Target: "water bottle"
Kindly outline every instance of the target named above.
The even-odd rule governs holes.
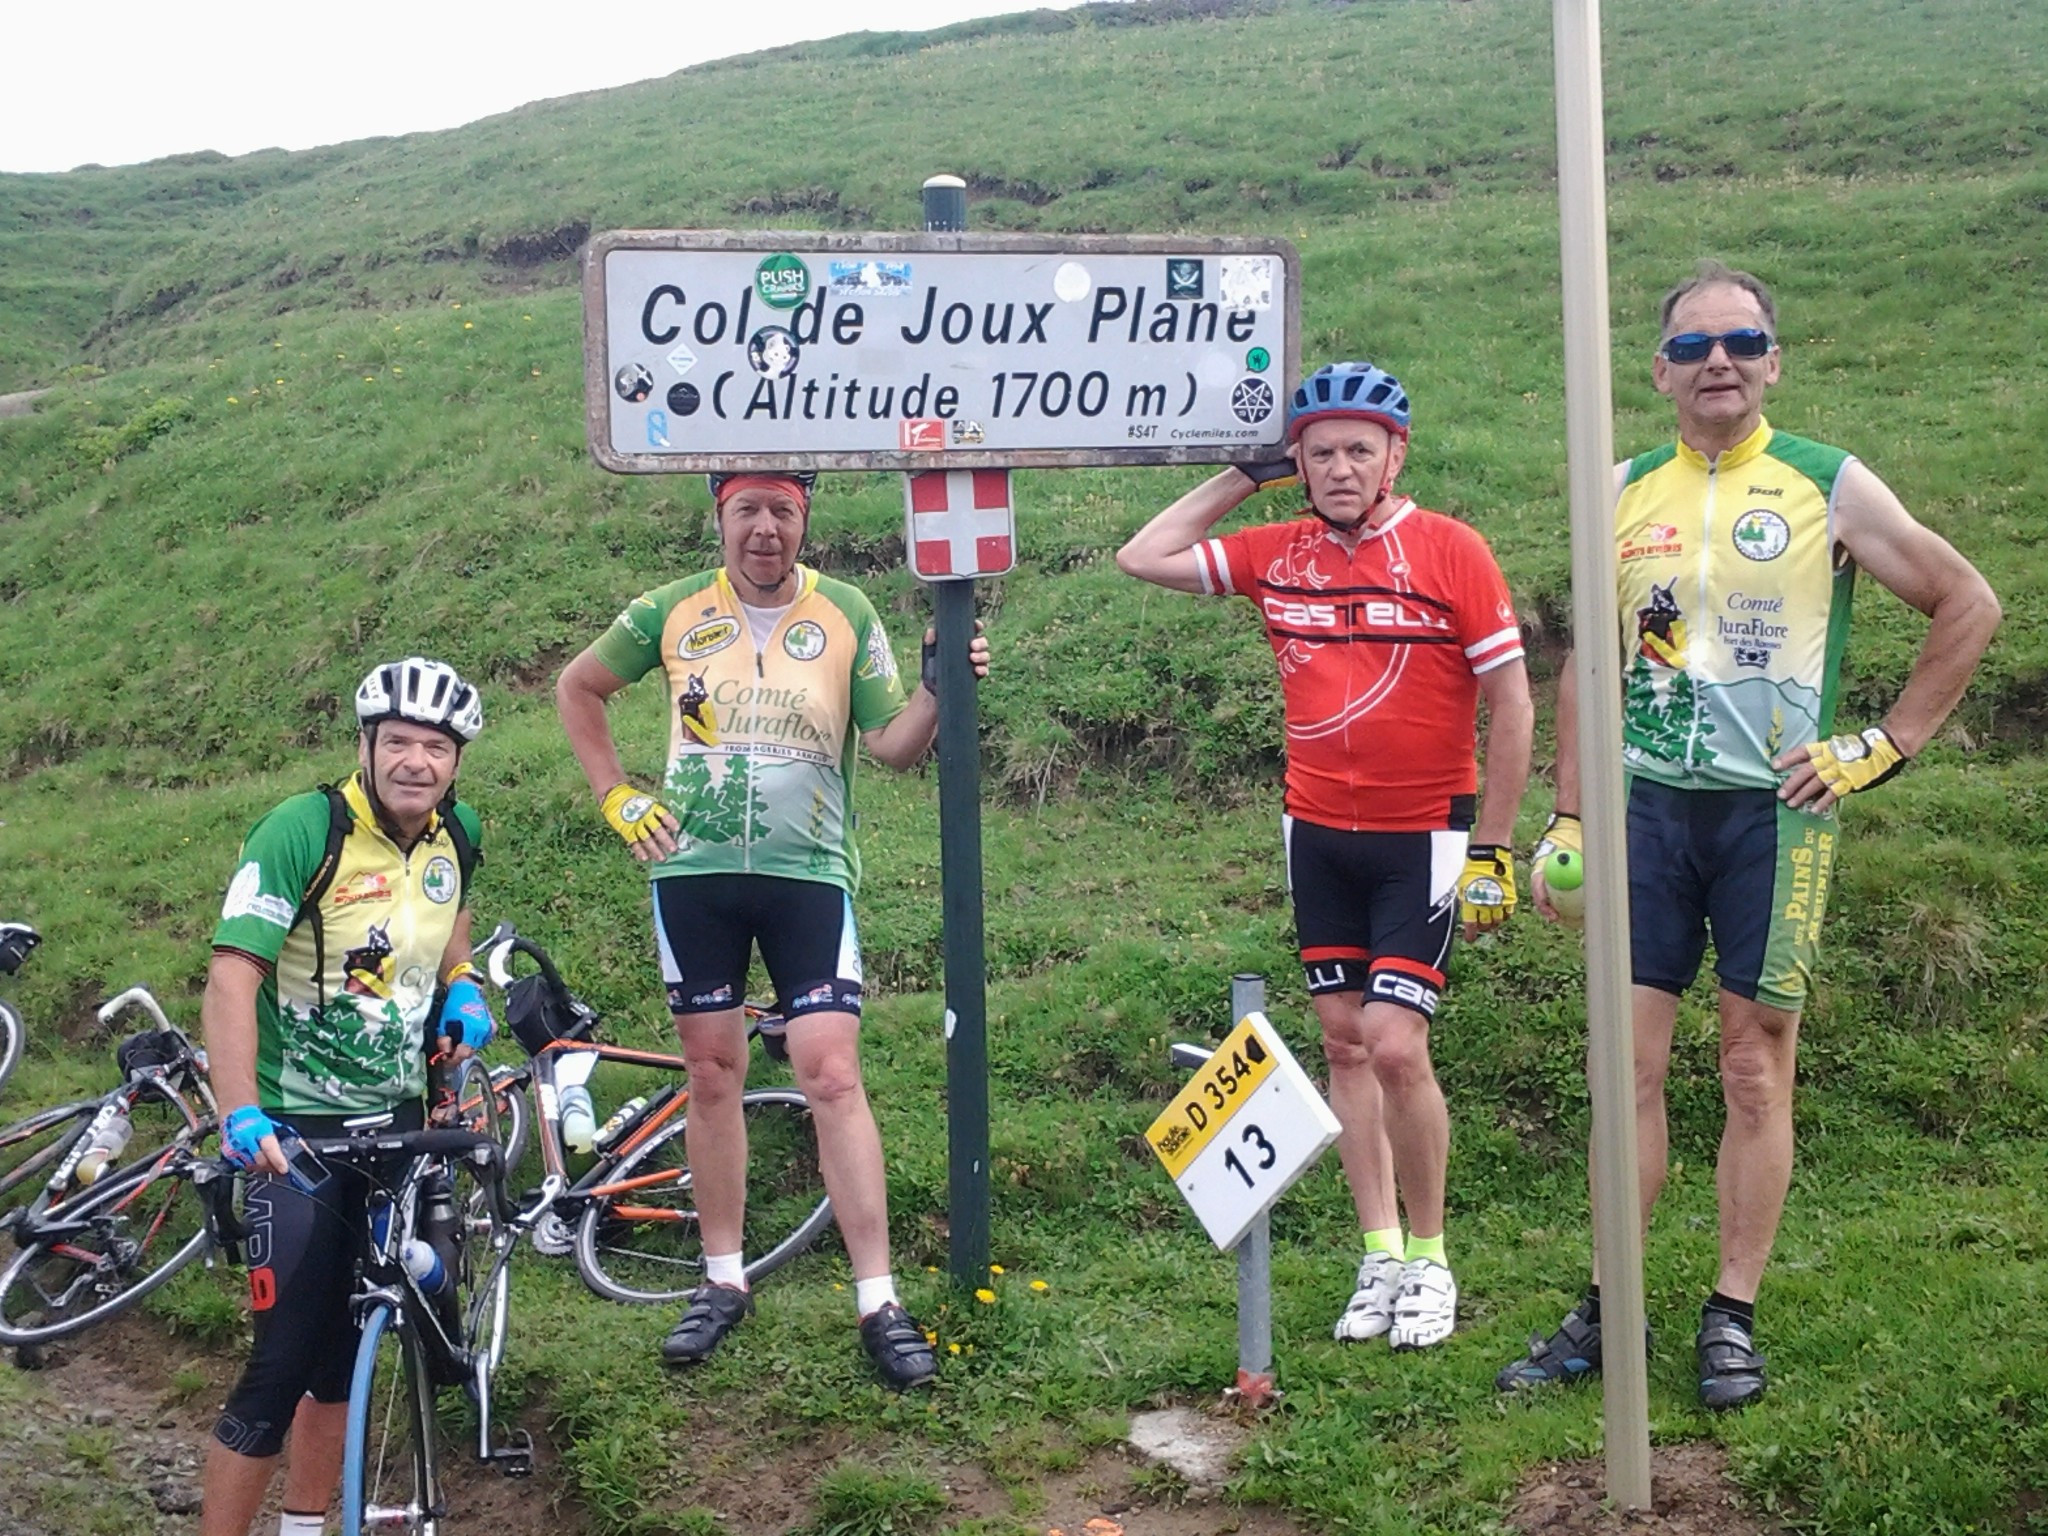
[[[649,1102],[647,1096],[635,1096],[624,1104],[597,1130],[593,1145],[600,1150],[609,1148],[644,1112]]]
[[[596,1131],[594,1108],[588,1088],[580,1083],[562,1087],[560,1094],[562,1142],[570,1152],[580,1156],[589,1155],[593,1149]]]
[[[406,1271],[417,1283],[423,1293],[430,1297],[440,1294],[448,1285],[448,1271],[434,1247],[420,1237],[412,1237],[405,1240],[399,1256]],[[388,1201],[374,1206],[371,1215],[371,1230],[374,1244],[381,1248],[387,1239],[392,1208]]]
[[[113,1161],[118,1159],[132,1137],[132,1123],[126,1111],[117,1110],[95,1129],[75,1169],[76,1180],[81,1186],[93,1184]]]

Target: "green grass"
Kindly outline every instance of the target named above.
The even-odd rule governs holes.
[[[1552,669],[1569,601],[1548,8],[1527,0],[1136,4],[801,46],[405,140],[0,180],[0,389],[52,385],[35,414],[0,428],[0,906],[50,937],[15,983],[34,1041],[8,1107],[84,1090],[108,1071],[92,1006],[142,979],[192,1028],[214,912],[242,830],[275,800],[347,768],[350,691],[371,660],[418,648],[485,679],[490,727],[464,765],[490,849],[477,906],[544,939],[625,1040],[664,1038],[640,883],[591,809],[547,697],[554,671],[635,592],[716,558],[700,481],[603,476],[583,448],[576,231],[631,225],[909,228],[924,174],[968,175],[976,227],[1277,233],[1303,250],[1305,357],[1367,353],[1398,371],[1419,405],[1408,488],[1488,534]],[[2037,338],[2048,199],[2048,15],[2016,0],[1735,0],[1712,11],[1734,46],[1703,41],[1700,9],[1620,0],[1605,7],[1617,445],[1647,447],[1670,431],[1647,377],[1656,297],[1702,253],[1757,269],[1778,287],[1787,361],[1772,420],[1854,449],[1992,578],[2008,619],[1957,718],[1911,773],[1849,808],[1819,995],[1805,1025],[1797,1181],[1762,1307],[1773,1394],[1742,1418],[1710,1421],[1693,1405],[1689,1341],[1715,1249],[1712,1162],[1721,1119],[1709,994],[1686,999],[1671,1093],[1674,1175],[1647,1251],[1655,1437],[1721,1440],[1749,1497],[1814,1532],[2040,1530],[2048,1417],[2043,1026],[2048,1017],[2048,772],[2037,755],[2048,675],[2048,563],[2037,532],[2048,394]],[[895,1237],[909,1301],[946,1350],[939,1390],[906,1403],[876,1387],[857,1354],[844,1258],[818,1253],[762,1288],[760,1315],[699,1375],[665,1375],[651,1349],[670,1319],[593,1300],[563,1264],[523,1264],[512,1367],[556,1419],[569,1481],[606,1530],[703,1530],[760,1454],[839,1443],[805,1514],[813,1531],[946,1528],[930,1495],[953,1460],[987,1468],[1029,1526],[1037,1487],[1118,1435],[1135,1407],[1214,1396],[1235,1365],[1230,1261],[1209,1249],[1137,1137],[1176,1084],[1165,1044],[1216,1031],[1232,971],[1268,972],[1274,1016],[1318,1071],[1277,853],[1278,715],[1269,659],[1248,610],[1133,587],[1108,557],[1194,470],[1022,473],[1020,570],[981,594],[998,664],[982,694],[997,1301],[947,1288],[938,842],[932,779],[862,772],[869,1071],[889,1150]],[[1233,1491],[1325,1530],[1488,1531],[1532,1464],[1599,1450],[1598,1395],[1499,1405],[1492,1371],[1569,1304],[1586,1268],[1584,1028],[1575,945],[1532,922],[1458,956],[1435,1050],[1455,1119],[1451,1230],[1466,1314],[1446,1348],[1407,1358],[1328,1343],[1356,1246],[1333,1160],[1276,1213],[1276,1333],[1285,1405],[1261,1427]],[[870,590],[903,650],[926,608],[900,564],[901,501],[894,477],[829,477],[812,557]],[[1880,593],[1859,603],[1843,718],[1876,719],[1911,668],[1923,622]],[[196,1342],[233,1338],[233,1285],[203,1273],[168,1289],[161,1310]],[[656,766],[662,710],[636,691],[614,713],[630,770]]]

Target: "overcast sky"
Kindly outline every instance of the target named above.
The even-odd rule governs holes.
[[[58,171],[89,163],[116,165],[207,148],[234,155],[270,146],[301,149],[353,139],[457,126],[531,101],[659,77],[698,62],[856,31],[925,30],[955,21],[1037,8],[1068,9],[1081,0],[802,0],[681,0],[645,5],[487,3],[477,0],[370,0],[312,5],[270,0],[23,0],[0,27],[0,171]]]

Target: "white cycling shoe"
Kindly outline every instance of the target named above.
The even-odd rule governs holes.
[[[1394,1326],[1396,1301],[1404,1274],[1403,1263],[1388,1252],[1376,1251],[1365,1255],[1357,1274],[1356,1289],[1334,1328],[1334,1338],[1341,1342],[1364,1342],[1387,1334]]]
[[[1390,1345],[1395,1350],[1421,1349],[1439,1343],[1454,1331],[1458,1290],[1450,1269],[1430,1259],[1419,1258],[1408,1263],[1403,1270],[1399,1292],[1394,1303]]]

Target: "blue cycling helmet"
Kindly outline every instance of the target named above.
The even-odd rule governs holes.
[[[1287,440],[1297,442],[1305,425],[1320,418],[1345,418],[1375,421],[1406,439],[1410,430],[1410,404],[1404,389],[1393,375],[1363,360],[1335,362],[1318,369],[1301,383],[1290,400],[1287,418]]]

